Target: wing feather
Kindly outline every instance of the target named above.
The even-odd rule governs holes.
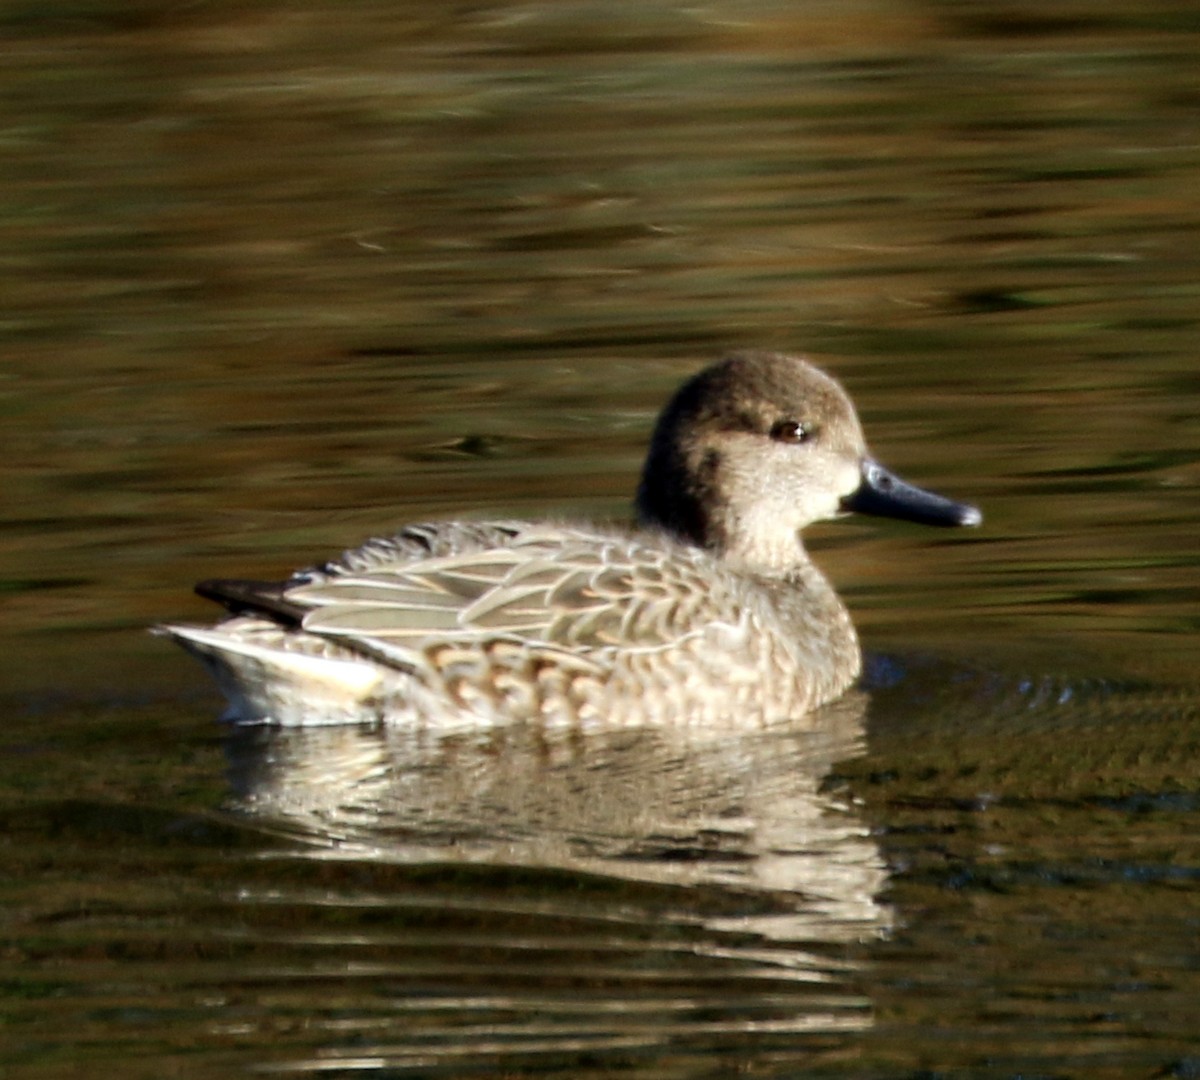
[[[378,656],[410,666],[420,651],[484,640],[506,641],[561,662],[566,651],[603,652],[617,647],[653,650],[674,646],[694,634],[697,606],[711,603],[706,581],[707,555],[683,547],[670,553],[627,536],[508,526],[499,547],[492,532],[479,537],[478,548],[466,543],[437,548],[429,534],[418,528],[407,533],[420,538],[416,553],[410,540],[387,561],[388,541],[377,541],[343,558],[343,569],[308,573],[284,592],[287,600],[306,609],[304,630],[355,644]]]

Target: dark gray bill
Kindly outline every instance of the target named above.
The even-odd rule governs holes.
[[[872,459],[865,459],[862,466],[862,483],[856,491],[842,500],[842,510],[901,519],[934,526],[974,526],[982,523],[982,514],[976,507],[957,502],[907,483]]]

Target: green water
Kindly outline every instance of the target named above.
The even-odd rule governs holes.
[[[490,1076],[1187,1077],[1200,1070],[1200,681],[1196,676],[1200,554],[1200,10],[1189,4],[763,3],[692,5],[290,3],[122,4],[93,1],[0,9],[4,297],[0,318],[0,699],[6,720],[0,743],[0,1076]],[[810,545],[851,606],[869,656],[866,686],[813,728],[703,738],[683,732],[230,732],[202,671],[144,629],[159,620],[206,617],[189,584],[209,576],[277,576],[410,520],[460,514],[623,517],[655,410],[680,378],[729,348],[805,350],[855,395],[875,455],[915,481],[983,506],[985,527],[964,535],[862,521],[822,525]]]

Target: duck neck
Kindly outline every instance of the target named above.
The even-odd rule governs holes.
[[[807,662],[810,670],[824,672],[831,681],[826,690],[831,696],[840,693],[857,678],[861,670],[861,653],[858,638],[849,611],[825,575],[806,555],[784,576],[752,574],[767,590],[782,622],[793,629],[792,642],[798,649],[812,649],[813,655]]]

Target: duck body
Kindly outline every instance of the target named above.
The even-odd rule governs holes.
[[[841,693],[860,672],[857,639],[847,611],[814,566],[806,579],[767,584],[727,571],[711,553],[664,536],[555,524],[439,522],[408,527],[393,537],[374,540],[323,566],[294,575],[280,592],[280,602],[304,611],[299,618],[242,613],[212,628],[171,627],[168,631],[209,666],[231,703],[232,719],[267,719],[287,725],[373,721],[408,722],[435,717],[443,723],[498,722],[534,717],[553,722],[733,724],[801,714]],[[238,609],[234,583],[204,583],[200,589]]]
[[[522,719],[581,724],[687,724],[734,727],[802,715],[842,694],[860,675],[860,651],[849,613],[802,546],[799,531],[812,521],[857,509],[938,524],[976,524],[978,511],[905,484],[868,458],[851,402],[835,381],[799,357],[743,352],[709,368],[685,383],[660,416],[638,493],[638,523],[633,529],[529,522],[446,522],[412,525],[279,582],[211,581],[196,590],[226,606],[232,616],[212,627],[172,625],[159,628],[206,664],[230,702],[230,719],[294,725],[367,722],[500,723]]]

